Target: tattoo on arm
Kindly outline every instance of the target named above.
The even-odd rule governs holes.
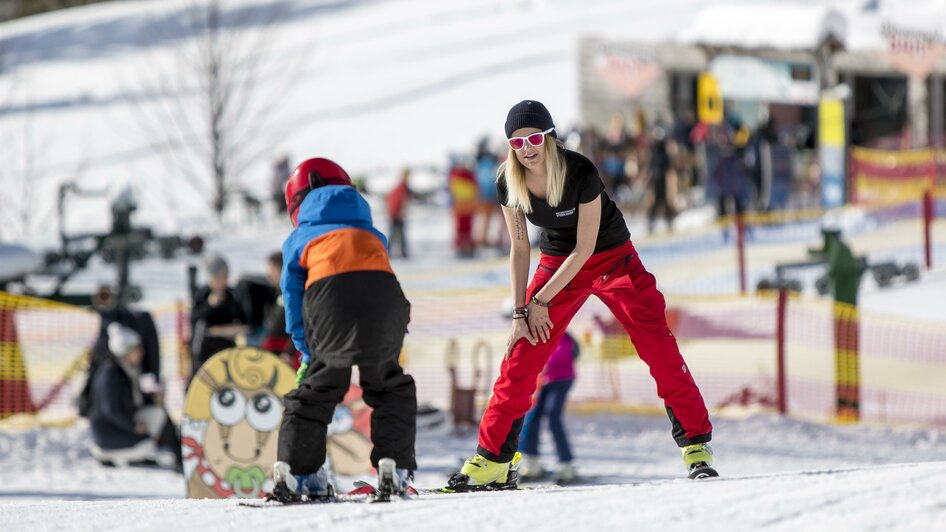
[[[521,215],[517,213],[515,217],[515,240],[523,240],[524,236],[523,235],[523,228],[522,219]]]

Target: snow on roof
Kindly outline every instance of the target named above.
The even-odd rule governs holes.
[[[839,11],[829,6],[788,3],[740,5],[726,4],[707,7],[697,14],[693,24],[683,35],[684,41],[704,45],[724,47],[728,46],[752,49],[815,50],[826,38],[831,37],[844,45],[847,34],[847,20]]]

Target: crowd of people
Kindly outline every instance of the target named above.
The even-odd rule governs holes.
[[[630,122],[617,113],[602,132],[596,127],[573,128],[562,133],[562,141],[569,148],[588,157],[596,166],[607,191],[625,214],[644,216],[649,234],[664,230],[672,233],[677,216],[686,209],[706,204],[715,206],[720,218],[749,211],[764,212],[801,206],[798,197],[811,197],[818,177],[797,170],[801,163],[798,154],[810,138],[796,138],[798,132],[804,133],[804,128],[781,127],[772,116],[753,130],[745,126],[737,116],[730,116],[724,123],[711,126],[696,122],[690,113],[683,112],[674,120],[648,121],[643,111],[638,111]],[[506,161],[508,154],[499,139],[484,135],[466,154],[454,154],[449,157],[445,178],[454,230],[453,244],[457,257],[470,258],[485,249],[505,252],[510,244],[496,199],[497,169]],[[407,258],[406,212],[409,201],[420,197],[408,187],[409,169],[405,169],[394,188],[386,196],[387,214],[390,224],[389,239],[396,256]]]
[[[811,197],[817,178],[798,171],[799,153],[811,136],[797,138],[804,128],[781,127],[772,116],[751,130],[735,115],[728,116],[724,123],[711,126],[696,121],[692,113],[683,111],[674,119],[649,120],[644,110],[639,108],[628,120],[623,113],[614,114],[603,130],[593,126],[575,127],[561,132],[562,140],[567,147],[588,157],[597,167],[607,191],[625,215],[639,215],[645,218],[648,233],[673,232],[676,217],[686,209],[706,204],[714,205],[720,218],[750,211],[763,212],[799,206],[798,196]],[[505,252],[510,244],[496,199],[497,170],[508,156],[501,138],[487,135],[480,138],[468,152],[450,155],[443,176],[454,230],[453,245],[457,257],[472,258],[481,250]],[[387,236],[394,257],[410,258],[407,228],[411,201],[428,201],[431,193],[420,194],[410,186],[411,168],[405,167],[400,172],[393,187],[384,194],[384,213],[387,219]],[[277,212],[285,212],[283,193],[290,172],[288,156],[281,155],[274,161],[271,181],[273,201]]]
[[[608,190],[626,213],[640,212],[646,216],[649,232],[654,232],[658,221],[663,218],[668,230],[672,231],[674,219],[681,210],[704,203],[716,204],[719,216],[745,212],[779,210],[793,206],[792,198],[797,189],[811,186],[804,174],[800,187],[796,183],[797,154],[811,138],[804,128],[782,128],[772,115],[754,130],[744,125],[737,115],[730,115],[722,124],[711,125],[696,122],[691,112],[683,112],[673,120],[648,121],[643,110],[639,110],[629,123],[622,114],[614,115],[603,133],[593,127],[573,130],[568,136],[569,144],[595,162]],[[799,132],[804,138],[795,138]]]

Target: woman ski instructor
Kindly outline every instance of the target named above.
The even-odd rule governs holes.
[[[567,149],[558,141],[550,112],[538,101],[524,100],[510,109],[504,126],[509,148],[508,159],[497,171],[497,192],[511,240],[510,273],[515,310],[505,358],[489,404],[481,419],[477,451],[448,482],[447,491],[515,489],[518,481],[518,437],[536,386],[537,377],[571,319],[590,295],[596,295],[623,325],[656,382],[658,395],[663,399],[671,422],[673,438],[681,449],[690,478],[718,475],[712,468],[711,425],[702,396],[666,322],[664,298],[638,256],[621,212],[608,196],[595,166],[586,157]],[[530,257],[526,219],[542,229],[540,244],[541,257],[531,283],[527,285]]]

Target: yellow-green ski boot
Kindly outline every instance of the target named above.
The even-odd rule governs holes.
[[[521,454],[517,452],[510,462],[495,462],[477,454],[465,462],[461,469],[450,478],[447,487],[442,491],[453,492],[503,490],[513,490],[518,488],[519,475],[518,470],[521,459]]]
[[[711,447],[706,443],[697,443],[680,448],[688,471],[688,475],[690,479],[699,479],[719,476],[718,472],[712,467],[713,455]]]

